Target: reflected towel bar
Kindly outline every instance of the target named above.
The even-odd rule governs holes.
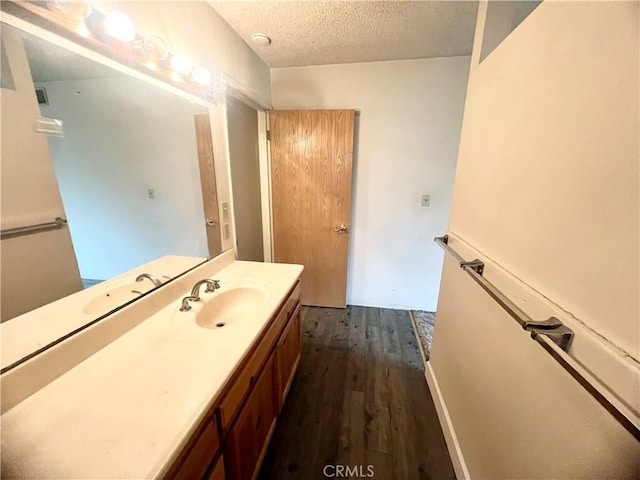
[[[640,442],[640,425],[637,415],[611,392],[600,382],[586,371],[579,363],[566,353],[574,336],[574,332],[555,317],[542,321],[534,321],[490,282],[483,277],[485,263],[478,259],[467,261],[448,245],[448,234],[434,239],[445,251],[455,258],[461,268],[466,272],[513,318],[526,330],[531,332],[531,337],[541,346],[631,434]]]
[[[53,229],[61,228],[67,225],[67,220],[61,217],[55,217],[54,221],[26,226],[7,229],[0,231],[0,238],[11,237],[33,233]]]

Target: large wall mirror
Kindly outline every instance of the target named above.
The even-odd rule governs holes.
[[[220,252],[220,232],[216,219],[205,217],[205,212],[217,211],[217,200],[212,169],[201,162],[212,161],[212,145],[208,103],[195,97],[179,95],[69,50],[42,38],[2,23],[2,81],[1,248],[1,316],[3,334],[53,302],[64,306],[60,315],[77,316],[89,322],[142,295]],[[3,368],[9,361],[3,352]],[[201,177],[201,167],[209,172]]]

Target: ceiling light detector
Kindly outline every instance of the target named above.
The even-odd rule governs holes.
[[[266,35],[258,33],[254,33],[256,34],[251,35],[251,42],[256,45],[263,46],[267,46],[271,44],[271,39]]]

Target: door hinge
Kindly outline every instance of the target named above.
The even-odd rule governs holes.
[[[267,129],[266,134],[267,141],[270,141],[271,139],[271,132],[272,131],[268,130]]]

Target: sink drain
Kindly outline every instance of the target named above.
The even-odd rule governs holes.
[[[224,322],[219,322],[214,325],[218,328],[224,327],[227,324]]]

